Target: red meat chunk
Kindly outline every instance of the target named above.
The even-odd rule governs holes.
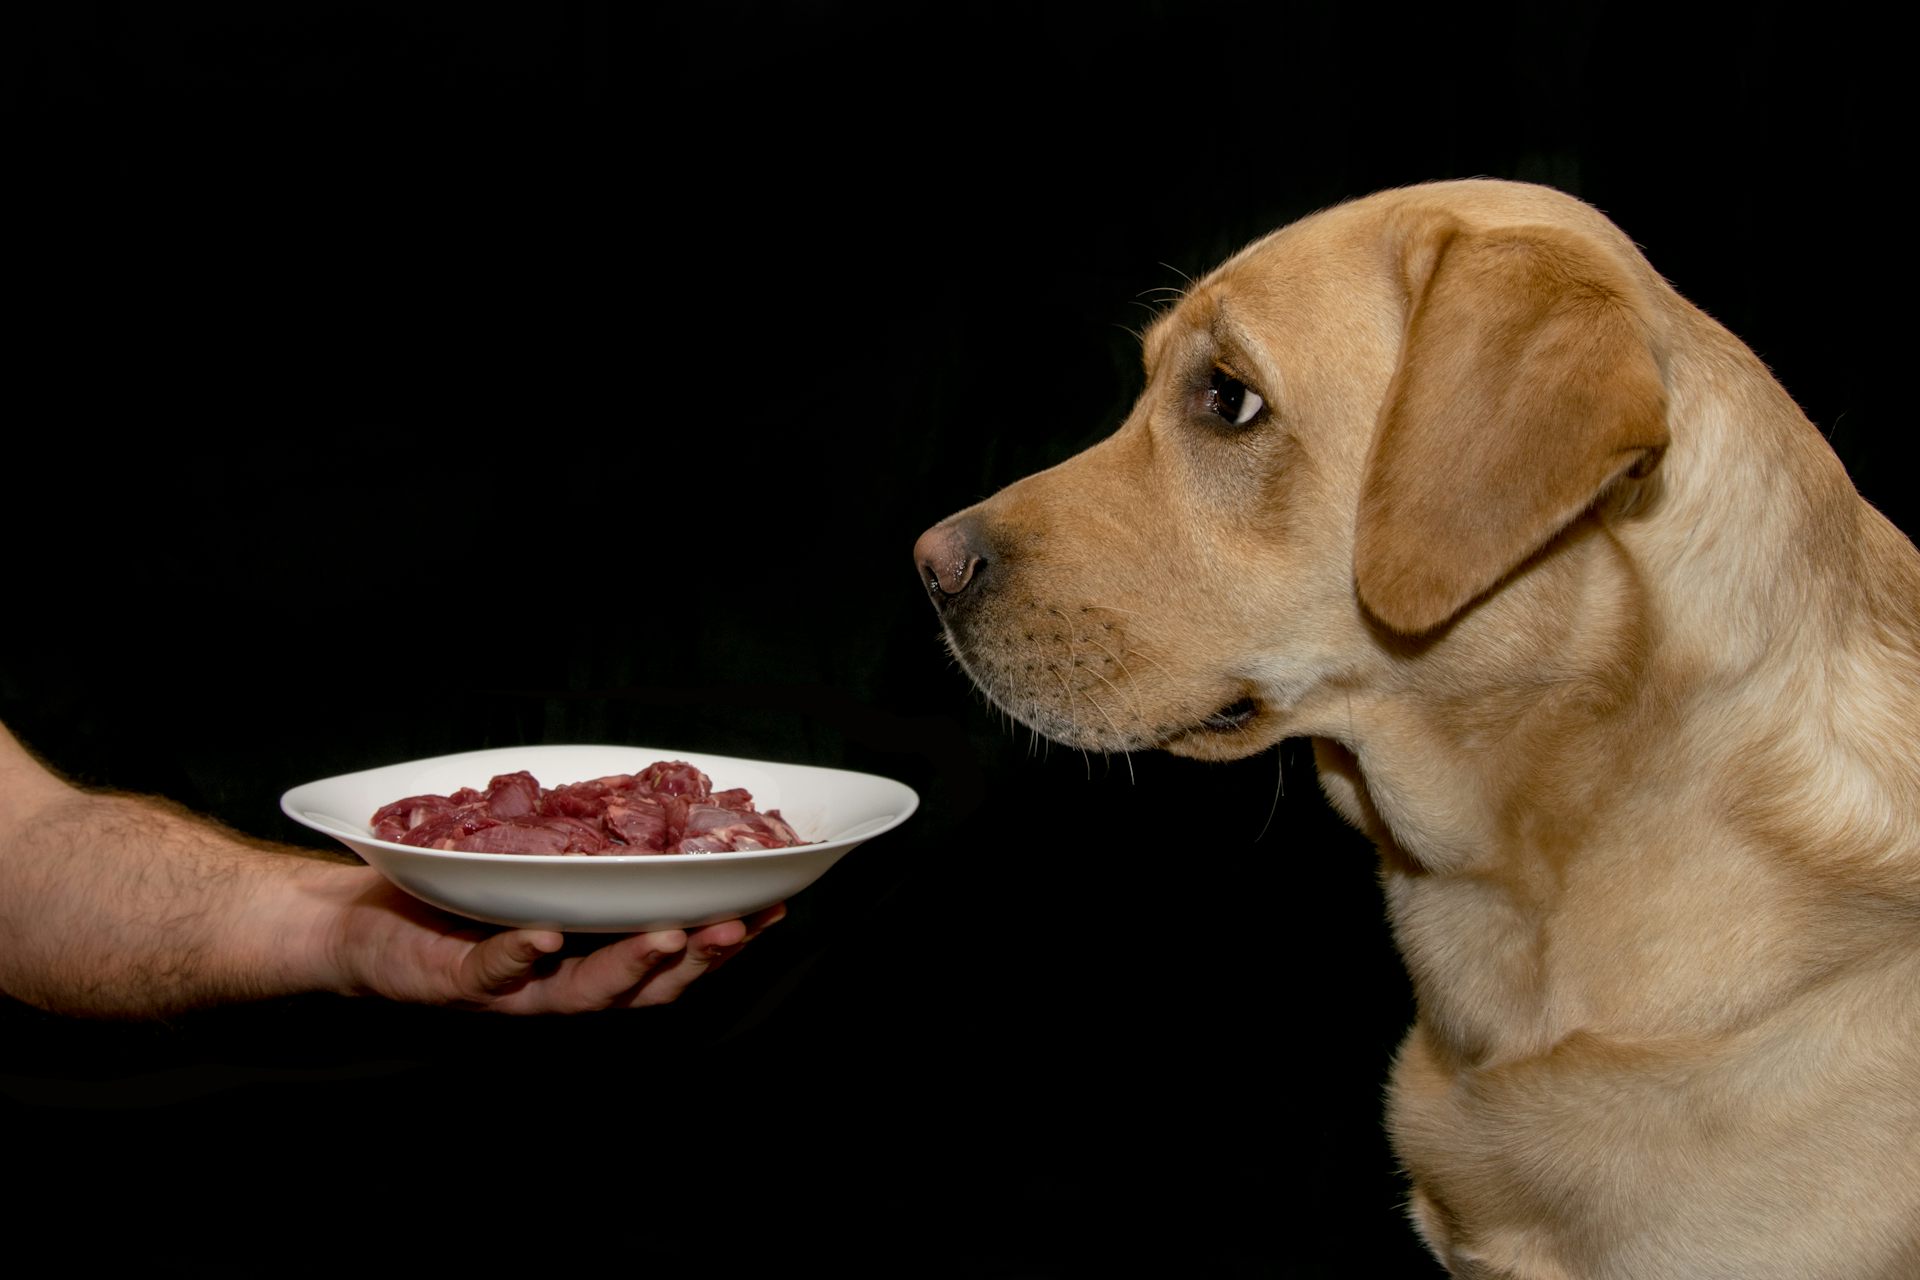
[[[480,852],[567,855],[715,852],[783,848],[805,843],[777,811],[757,812],[749,792],[738,788],[715,792],[706,774],[684,762],[667,760],[632,775],[615,775],[547,789],[526,771],[494,777],[484,792],[465,787],[448,796],[410,796],[382,807],[372,816],[371,829],[374,837],[419,847]]]

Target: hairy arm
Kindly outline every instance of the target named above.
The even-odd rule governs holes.
[[[778,906],[748,920],[620,938],[583,955],[567,953],[559,932],[494,929],[431,909],[390,885],[372,868],[250,840],[161,800],[79,791],[44,769],[0,725],[0,991],[49,1010],[99,1016],[155,1016],[210,1003],[322,991],[516,1012],[565,1012],[666,1003],[784,912]]]

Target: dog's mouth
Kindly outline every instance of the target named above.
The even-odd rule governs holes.
[[[1275,742],[1278,726],[1260,701],[1252,696],[1242,696],[1224,705],[1161,743],[1162,748],[1176,755],[1213,760],[1232,760],[1257,753]]]
[[[1243,697],[1204,717],[1199,723],[1199,727],[1210,732],[1228,733],[1240,731],[1260,713],[1258,705],[1251,697]]]

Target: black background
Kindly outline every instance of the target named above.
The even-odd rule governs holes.
[[[317,997],[123,1027],[0,1009],[0,1084],[17,1161],[40,1176],[15,1230],[230,1263],[364,1256],[389,1224],[441,1264],[794,1265],[899,1275],[1428,1275],[1379,1126],[1380,1088],[1411,1009],[1363,842],[1326,812],[1304,743],[1232,766],[1085,757],[1008,732],[946,660],[907,554],[921,528],[1110,431],[1140,387],[1135,335],[1163,294],[1267,229],[1338,200],[1418,180],[1488,174],[1557,184],[1608,211],[1678,288],[1758,349],[1886,512],[1913,528],[1908,472],[1869,403],[1866,319],[1887,272],[1863,33],[1832,8],[1759,4],[1711,17],[1604,3],[1395,11],[1334,4],[1037,6],[345,4],[45,5],[15,48],[21,140],[9,162],[17,293],[5,517],[10,569],[0,719],[77,780],[169,795],[251,833],[313,844],[277,811],[280,791],[315,777],[450,751],[533,742],[624,742],[868,769],[914,785],[924,808],[794,901],[792,918],[671,1009],[528,1023]]]

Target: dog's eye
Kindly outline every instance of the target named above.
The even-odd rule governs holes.
[[[1203,397],[1205,409],[1234,426],[1246,426],[1264,409],[1265,402],[1257,393],[1223,370],[1215,369]]]

